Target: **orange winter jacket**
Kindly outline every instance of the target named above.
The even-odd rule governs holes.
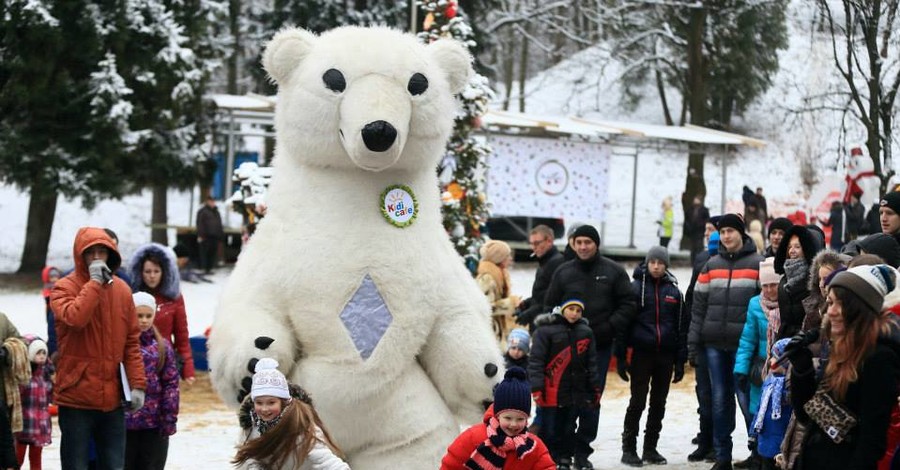
[[[89,410],[111,411],[121,406],[123,397],[118,364],[124,363],[131,389],[145,389],[145,376],[139,345],[139,331],[131,290],[125,282],[114,276],[111,284],[102,285],[91,280],[82,253],[93,245],[102,245],[109,249],[108,267],[114,272],[121,264],[121,258],[112,239],[101,228],[83,227],[76,234],[73,252],[75,264],[74,271],[56,283],[51,293],[50,302],[54,315],[59,347],[56,383],[54,389],[54,400],[57,405]]]

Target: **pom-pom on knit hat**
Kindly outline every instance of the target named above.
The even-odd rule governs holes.
[[[531,389],[530,384],[527,380],[527,374],[525,370],[519,367],[512,367],[506,371],[504,378],[497,386],[494,391],[494,416],[497,416],[504,411],[517,411],[527,418],[530,414],[531,410]]]
[[[515,348],[520,350],[527,354],[530,352],[530,336],[528,332],[521,328],[515,328],[510,331],[507,340],[507,345],[508,349]]]
[[[490,262],[498,265],[511,256],[511,249],[508,244],[502,241],[494,240],[489,240],[480,248],[480,253],[482,260]]]
[[[142,307],[147,307],[156,313],[157,307],[156,302],[154,297],[150,294],[145,292],[137,292],[133,294],[134,305],[135,303],[135,308]]]
[[[277,368],[279,364],[275,359],[269,358],[262,358],[257,363],[255,369],[255,374],[253,375],[250,395],[252,399],[262,396],[271,396],[284,399],[291,399],[287,379]]]
[[[849,290],[862,300],[876,313],[881,312],[885,296],[896,288],[897,271],[885,264],[877,265],[864,265],[851,268],[837,274],[830,281],[829,287],[841,286]]]
[[[41,351],[47,354],[48,350],[48,346],[42,339],[38,338],[34,338],[28,345],[27,354],[29,361],[32,362],[34,361],[36,355]]]

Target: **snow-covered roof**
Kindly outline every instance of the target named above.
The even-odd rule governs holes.
[[[523,133],[538,132],[553,135],[611,139],[618,135],[634,138],[656,139],[714,145],[745,145],[755,147],[762,147],[766,145],[765,141],[747,136],[715,130],[693,125],[674,126],[590,119],[573,116],[567,117],[494,110],[490,110],[482,117],[482,125],[488,130],[513,133]],[[264,118],[261,114],[274,112],[276,97],[252,94],[242,95],[213,94],[208,96],[219,109],[242,112],[258,112],[245,118],[257,121]]]
[[[244,95],[212,94],[208,96],[216,105],[219,109],[253,111],[274,111],[275,101],[275,97],[252,94]]]
[[[755,147],[765,146],[765,141],[737,134],[720,131],[692,125],[682,126],[671,126],[590,119],[578,117],[565,117],[490,110],[482,119],[483,124],[490,130],[510,130],[514,132],[536,130],[548,133],[586,137],[608,137],[618,135],[623,135],[632,137],[671,140],[685,142],[716,145],[747,145]]]

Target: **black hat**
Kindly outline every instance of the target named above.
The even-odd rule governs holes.
[[[885,206],[889,208],[895,212],[895,213],[900,214],[900,192],[893,191],[893,192],[886,193],[880,202],[880,206]]]
[[[790,220],[784,217],[775,218],[770,224],[768,230],[770,234],[773,230],[781,230],[786,232],[794,225]]]
[[[721,230],[722,228],[729,227],[734,229],[741,233],[745,233],[745,226],[744,221],[741,215],[732,213],[728,213],[721,216],[718,222],[717,227],[718,230]]]
[[[599,234],[594,226],[588,225],[582,225],[576,229],[572,235],[572,238],[583,237],[587,237],[591,239],[595,244],[600,245],[600,239]]]
[[[784,264],[787,258],[789,241],[793,236],[797,236],[801,246],[806,262],[811,264],[817,253],[825,247],[819,240],[817,233],[807,226],[799,225],[794,225],[787,230],[782,241],[779,246],[775,254],[774,265],[775,272],[779,274],[784,274]]]
[[[890,235],[882,233],[876,233],[868,236],[858,241],[858,245],[865,253],[877,255],[883,259],[885,263],[894,268],[900,267],[900,245],[894,237]]]
[[[527,380],[527,374],[525,370],[519,367],[511,367],[505,372],[504,380],[497,385],[494,391],[494,415],[496,416],[505,411],[512,410],[520,412],[526,417],[530,416],[531,410],[531,389],[530,384]]]

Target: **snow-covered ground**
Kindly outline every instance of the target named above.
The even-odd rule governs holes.
[[[235,413],[217,400],[197,404],[195,398],[186,397],[192,404],[187,412],[182,412],[179,418],[179,432],[171,438],[167,469],[215,469],[228,468],[238,434]],[[670,392],[659,451],[669,459],[669,467],[675,469],[697,469],[710,467],[708,463],[689,464],[685,457],[694,449],[690,442],[697,430],[696,405],[693,389],[693,374],[689,371],[683,383],[673,386]],[[596,467],[602,469],[624,468],[619,462],[621,455],[620,433],[630,394],[626,384],[613,372],[609,375],[607,390],[603,400],[599,435],[594,445],[597,450],[592,459]],[[0,312],[6,313],[22,333],[45,334],[44,305],[39,289],[23,290],[0,286]],[[218,298],[231,268],[222,268],[213,277],[214,283],[208,284],[183,283],[183,288],[191,335],[199,335],[211,323]],[[529,295],[535,267],[535,263],[517,263],[512,270],[513,293],[524,296]],[[45,468],[59,468],[59,442],[58,427],[54,422],[54,443],[44,451]],[[747,456],[745,431],[739,427],[735,432],[735,459],[742,459]],[[680,268],[674,271],[685,284],[689,278],[689,270]]]

